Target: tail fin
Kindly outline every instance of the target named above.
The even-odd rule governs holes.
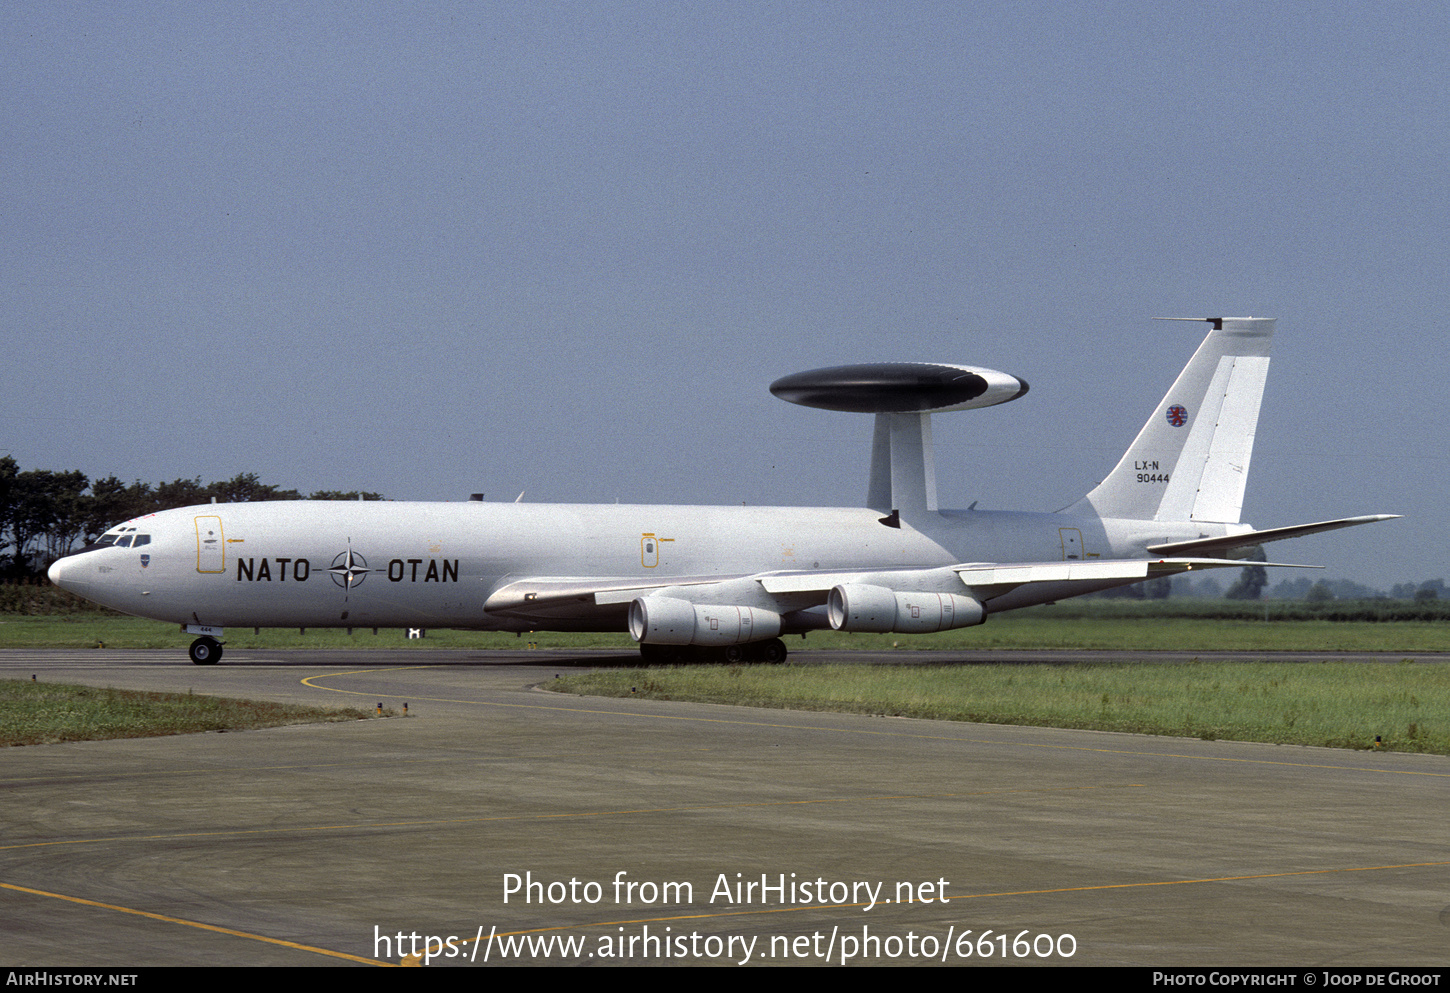
[[[1212,329],[1108,478],[1065,512],[1141,520],[1239,522],[1262,395],[1269,365],[1269,351],[1275,320],[1259,318],[1208,318]]]

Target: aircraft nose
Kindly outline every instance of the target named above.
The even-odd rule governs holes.
[[[79,575],[79,569],[76,559],[79,557],[75,554],[61,557],[51,564],[47,571],[47,576],[52,584],[72,592],[79,592],[79,587],[83,585],[78,581]]]

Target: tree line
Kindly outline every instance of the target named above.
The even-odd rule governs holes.
[[[20,470],[13,456],[0,457],[0,574],[7,578],[24,578],[43,574],[52,561],[87,544],[118,523],[150,513],[197,504],[309,499],[328,500],[382,500],[381,493],[321,490],[304,497],[299,491],[262,483],[255,473],[242,473],[229,480],[203,484],[199,478],[149,484],[138,480],[128,484],[113,475],[92,481],[81,471]]]

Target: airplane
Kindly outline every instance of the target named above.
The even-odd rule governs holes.
[[[770,386],[773,394],[792,403],[875,415],[866,505],[834,508],[531,504],[523,503],[286,501],[192,506],[150,514],[113,527],[90,546],[55,561],[47,574],[56,585],[121,612],[174,623],[196,636],[188,653],[196,665],[219,662],[226,627],[392,627],[530,631],[629,631],[646,661],[784,661],[784,635],[820,630],[926,633],[981,624],[992,614],[1203,568],[1238,567],[1264,543],[1390,519],[1386,513],[1256,531],[1239,520],[1266,376],[1274,319],[1200,318],[1211,327],[1203,341],[1111,473],[1081,499],[1054,513],[938,509],[931,416],[1015,401],[1029,389],[1025,380],[978,366],[896,362],[819,369],[784,377]]]

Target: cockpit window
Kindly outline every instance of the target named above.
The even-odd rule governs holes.
[[[140,547],[151,543],[151,535],[135,533],[138,528],[119,528],[110,533],[99,536],[96,541],[83,547],[80,552],[92,551],[108,547]]]

